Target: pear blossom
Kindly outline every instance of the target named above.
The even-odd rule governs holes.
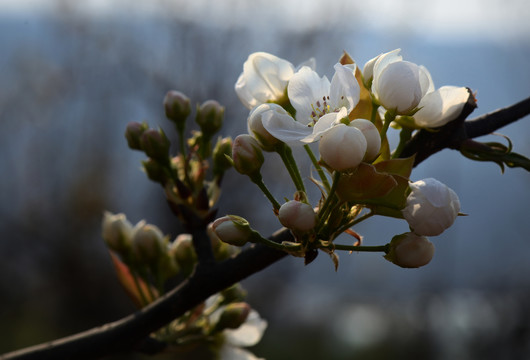
[[[406,199],[407,203],[406,207],[402,210],[402,214],[409,224],[415,234],[427,236],[437,236],[452,225],[460,210],[460,202],[456,193],[444,184],[433,178],[428,178],[410,184],[411,192]]]
[[[267,104],[262,104],[253,109],[250,113],[247,122],[248,132],[254,137],[258,140],[258,142],[265,151],[272,151],[274,148],[280,141],[270,134],[264,127],[262,118],[263,114],[269,111],[273,111],[277,116],[286,116],[291,117],[285,109],[278,105],[273,103],[265,103]]]
[[[262,114],[263,125],[272,136],[284,142],[293,144],[302,143],[310,143],[318,140],[325,132],[348,116],[360,99],[360,87],[354,75],[355,71],[355,65],[342,65],[338,63],[334,66],[335,72],[331,82],[325,76],[321,77],[314,71],[308,67],[304,66],[290,79],[287,89],[287,93],[291,104],[296,111],[296,120],[288,115],[269,112]]]
[[[367,62],[363,69],[363,75],[366,83],[372,80],[372,92],[377,100],[386,110],[395,110],[398,115],[410,115],[415,109],[419,109],[413,116],[417,127],[430,128],[442,126],[456,118],[469,98],[469,93],[466,87],[444,86],[436,90],[430,74],[426,68],[407,61],[403,61],[402,57],[399,53],[401,49],[397,49],[384,54],[381,54]]]
[[[365,137],[367,144],[367,148],[363,160],[369,161],[374,160],[379,153],[381,145],[381,137],[379,132],[376,126],[370,121],[366,119],[356,119],[351,121],[349,125],[359,129]]]
[[[256,52],[249,55],[243,66],[243,71],[239,77],[235,85],[235,91],[242,103],[249,109],[264,103],[281,101],[285,96],[288,81],[294,74],[296,70],[292,63],[276,56],[265,52]],[[314,69],[315,65],[314,59],[310,59],[303,64]]]
[[[360,164],[365,156],[367,147],[367,141],[361,130],[356,127],[343,124],[338,124],[323,135],[319,145],[319,150],[322,160],[330,167],[334,170],[339,171],[355,168]]]

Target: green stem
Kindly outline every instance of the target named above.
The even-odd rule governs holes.
[[[281,143],[281,145],[277,149],[277,151],[285,165],[290,175],[297,190],[305,193],[305,189],[302,178],[295,160],[292,154],[291,148],[285,143]]]
[[[394,121],[396,116],[395,111],[390,111],[390,110],[386,112],[385,115],[383,126],[381,133],[381,143],[383,144],[386,139],[386,134],[388,130],[389,126],[392,121]]]
[[[262,179],[261,174],[260,175],[258,171],[257,175],[250,176],[251,181],[255,183],[265,195],[269,201],[270,201],[273,206],[274,209],[278,211],[281,206],[279,203],[268,189],[264,183]]]
[[[375,124],[377,114],[379,106],[373,102],[372,101],[372,105],[371,118],[371,122]]]
[[[375,212],[371,211],[364,215],[349,222],[342,226],[336,233],[336,234],[340,234],[359,223],[371,217],[371,216],[375,215]]]
[[[251,241],[255,243],[258,242],[263,244],[274,249],[282,251],[291,251],[295,250],[295,247],[300,248],[301,248],[302,244],[295,244],[287,246],[270,240],[261,236],[258,232],[254,231],[253,232],[251,236],[252,240]]]
[[[325,189],[329,192],[330,188],[330,185],[324,172],[322,168],[318,163],[318,161],[312,151],[308,144],[304,145],[304,148],[309,156],[314,166],[318,173],[323,185],[324,185]]]
[[[188,161],[184,135],[184,129],[181,129],[177,127],[178,132],[179,144],[179,150],[182,157],[184,173],[185,181],[187,186],[191,189],[193,189],[193,185],[189,176],[189,165]],[[173,170],[172,172],[171,166],[169,166],[169,170],[172,174],[172,176],[176,176],[177,175],[173,175]]]
[[[389,249],[389,244],[378,246],[362,246],[346,245],[331,243],[333,244],[331,244],[325,247],[329,249],[340,250],[350,251],[363,252],[383,252],[388,253]]]
[[[412,135],[413,129],[408,127],[402,127],[400,134],[400,140],[398,145],[392,155],[392,159],[399,158],[408,141],[409,141]]]
[[[339,171],[335,171],[334,176],[333,183],[330,190],[329,189],[328,195],[321,209],[319,209],[319,217],[317,227],[316,225],[317,232],[319,231],[325,222],[330,213],[333,209],[332,205],[336,202],[336,198],[335,193],[341,174]]]

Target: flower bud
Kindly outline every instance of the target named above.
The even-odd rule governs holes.
[[[232,147],[232,140],[230,137],[222,138],[220,136],[214,148],[213,153],[212,159],[213,165],[213,172],[214,176],[219,176],[232,167],[232,162],[226,157],[231,155]]]
[[[174,122],[179,130],[181,132],[184,128],[185,122],[191,111],[190,102],[189,98],[184,94],[178,91],[170,90],[166,95],[163,102],[165,110],[166,117],[170,120]]]
[[[160,164],[160,163],[152,159],[148,159],[148,160],[142,162],[143,167],[145,172],[150,180],[164,184],[167,179],[167,175],[164,169]]]
[[[203,134],[209,139],[222,127],[224,114],[224,107],[220,105],[217,101],[213,100],[207,100],[197,108],[196,122],[200,127]]]
[[[320,155],[323,161],[334,170],[339,171],[344,171],[348,169],[356,168],[362,161],[365,156],[367,145],[366,139],[361,131],[357,128],[352,126],[348,126],[344,124],[338,124],[332,128],[322,136],[319,146]]]
[[[367,147],[365,155],[363,159],[369,161],[374,160],[379,153],[381,145],[381,136],[377,128],[371,121],[364,119],[356,119],[351,121],[349,125],[359,129],[363,134],[365,138],[367,143]]]
[[[266,103],[258,106],[250,112],[247,123],[248,128],[248,132],[258,140],[258,142],[265,151],[273,151],[275,146],[281,142],[267,131],[264,126],[262,116],[267,112],[269,117],[278,114],[281,116],[290,116],[288,112],[279,105],[270,103]]]
[[[433,257],[435,248],[433,244],[424,236],[420,236],[411,232],[410,232],[394,236],[390,244],[390,250],[384,257],[391,262],[403,268],[417,268],[425,265],[429,263]]]
[[[170,143],[164,132],[161,130],[149,129],[144,132],[140,138],[140,142],[142,150],[144,151],[146,155],[156,160],[167,161],[169,154]]]
[[[264,157],[257,141],[252,136],[245,134],[237,136],[233,143],[232,152],[232,157],[235,169],[242,174],[251,176],[259,171],[264,162]]]
[[[142,150],[140,139],[143,133],[148,129],[148,125],[146,123],[130,122],[126,128],[125,135],[129,148],[136,150]]]
[[[237,303],[232,303],[225,306],[220,315],[218,321],[215,325],[215,331],[221,331],[225,329],[236,329],[240,327],[246,320],[250,312],[251,308],[248,304],[243,302]]]
[[[295,231],[306,232],[314,228],[316,224],[317,217],[312,207],[308,204],[296,200],[292,200],[285,203],[280,207],[278,216],[281,224],[287,228]]]
[[[451,189],[442,183],[432,178],[428,178],[410,184],[411,192],[407,198],[407,205],[402,211],[403,216],[407,221],[414,232],[419,235],[432,236],[438,235],[451,226],[456,218],[460,210],[460,203],[457,194]]]
[[[243,65],[243,72],[239,77],[235,85],[235,90],[242,103],[249,109],[251,109],[258,105],[269,102],[275,102],[279,101],[284,97],[289,79],[292,77],[295,71],[294,65],[285,60],[264,52],[257,52],[250,55]]]
[[[193,245],[192,238],[192,234],[180,234],[173,242],[170,247],[169,252],[174,258],[177,262],[178,265],[184,276],[190,275],[194,268],[197,258]]]
[[[131,245],[131,240],[133,229],[132,224],[127,220],[125,215],[121,213],[116,214],[105,211],[102,226],[102,236],[108,247],[120,254],[125,254],[129,252]]]
[[[146,224],[143,220],[134,227],[132,238],[132,244],[135,258],[142,263],[149,264],[154,264],[158,260],[165,248],[165,244],[164,237],[159,228],[150,224]]]
[[[213,235],[217,237],[222,241],[231,245],[238,246],[243,246],[250,240],[252,231],[247,220],[238,216],[233,215],[229,215],[217,219],[208,226],[209,235]]]

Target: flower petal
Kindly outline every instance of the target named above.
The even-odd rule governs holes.
[[[402,56],[398,54],[401,50],[402,49],[398,49],[379,55],[374,65],[373,66],[373,73],[374,79],[379,76],[379,74],[385,67],[391,63],[399,61],[402,61]]]
[[[296,110],[296,116],[297,120],[305,125],[309,124],[311,120],[312,104],[327,97],[329,95],[330,87],[330,82],[325,76],[321,78],[317,73],[305,65],[298,72],[293,75],[288,84],[288,96],[292,105]]]
[[[284,142],[291,144],[297,144],[304,138],[313,132],[312,127],[297,121],[288,114],[282,114],[273,110],[268,111],[263,113],[262,118],[262,122],[265,129],[274,137]]]
[[[256,344],[260,341],[267,326],[267,321],[261,318],[255,310],[251,310],[245,322],[237,329],[227,329],[223,331],[226,341],[233,346],[244,347],[252,346]]]
[[[329,97],[330,97],[330,106],[333,111],[342,107],[346,107],[348,113],[350,113],[360,100],[360,87],[355,76],[355,65],[352,66],[342,65],[338,63],[334,66],[335,70],[335,73],[331,81]]]
[[[460,114],[469,97],[469,93],[466,87],[445,86],[424,96],[417,107],[421,108],[414,116],[415,123],[419,126],[429,128],[440,127],[453,120]]]

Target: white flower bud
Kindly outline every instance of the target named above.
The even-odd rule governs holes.
[[[389,252],[384,257],[388,260],[397,265],[404,268],[415,268],[423,266],[430,262],[434,254],[434,245],[424,236],[420,236],[414,233],[408,232],[394,237],[391,242]]]
[[[423,128],[433,128],[442,126],[458,117],[462,111],[469,98],[470,94],[467,88],[463,87],[449,86],[444,86],[435,91],[428,93],[423,97],[418,106],[421,109],[413,115],[414,119],[416,125]]]
[[[432,236],[438,235],[451,226],[456,218],[460,210],[460,202],[456,193],[451,189],[442,183],[432,178],[428,178],[410,184],[411,192],[407,198],[407,205],[402,211],[403,216],[407,221],[414,232],[419,235]]]
[[[360,164],[365,156],[367,148],[367,142],[362,132],[357,128],[352,126],[348,126],[344,124],[338,124],[325,133],[322,137],[319,146],[320,155],[323,161],[334,170],[339,171],[355,168]]]
[[[296,231],[306,232],[314,228],[317,220],[316,215],[311,205],[299,201],[293,200],[287,202],[280,207],[278,216],[281,224],[287,228]]]
[[[232,152],[232,157],[235,169],[242,174],[247,175],[252,175],[260,170],[262,165],[263,165],[264,159],[262,152],[256,140],[252,136],[245,134],[237,136],[233,143]]]
[[[285,60],[264,52],[257,52],[250,55],[243,66],[243,72],[239,77],[235,85],[235,90],[242,103],[249,109],[261,104],[281,100],[285,95],[287,84],[295,71],[294,65]]]
[[[268,117],[270,117],[277,115],[284,116],[290,116],[287,111],[277,104],[269,103],[260,105],[252,110],[249,115],[247,123],[249,133],[255,137],[265,151],[272,151],[275,145],[279,143],[280,141],[268,132],[263,125],[263,121],[262,117],[266,112]]]
[[[121,213],[117,214],[113,214],[105,211],[102,226],[102,236],[109,248],[121,254],[128,252],[131,246],[131,240],[133,229],[132,224],[127,220],[125,215]]]
[[[134,227],[132,238],[132,244],[134,253],[137,260],[143,263],[152,264],[156,262],[164,251],[166,251],[166,247],[163,234],[159,228],[150,224],[146,224],[143,220]]]
[[[373,92],[380,103],[388,110],[394,110],[399,114],[406,115],[416,108],[424,95],[426,94],[430,87],[430,75],[427,70],[423,67],[407,61],[396,61],[389,64],[378,72],[375,72],[372,87]]]
[[[233,215],[229,215],[217,219],[212,223],[208,227],[209,234],[217,236],[222,241],[231,245],[238,246],[244,246],[250,239],[252,230],[247,220],[238,216]]]
[[[374,160],[379,153],[381,145],[381,136],[377,128],[371,121],[364,119],[356,119],[351,121],[349,125],[358,128],[363,134],[365,138],[367,143],[367,147],[365,155],[363,159],[369,161]]]

